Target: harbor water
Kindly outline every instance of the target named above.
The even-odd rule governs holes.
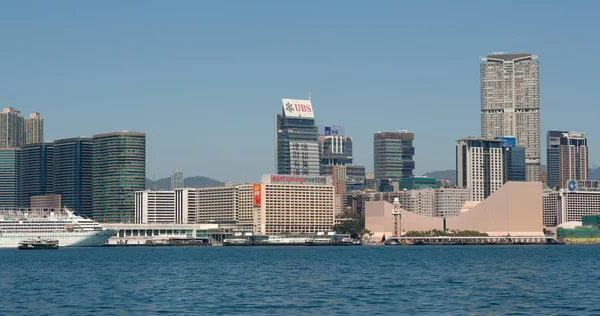
[[[523,246],[317,247],[174,247],[106,248],[62,248],[55,251],[39,251],[25,252],[14,249],[0,249],[0,292],[2,296],[1,315],[179,315],[189,314],[204,315],[447,315],[457,314],[488,315],[585,315],[600,314],[599,273],[600,246],[565,246],[537,245]]]

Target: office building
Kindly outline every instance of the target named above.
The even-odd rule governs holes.
[[[283,107],[282,114],[276,115],[275,158],[275,169],[278,174],[287,175],[303,175],[316,176],[320,175],[320,167],[318,141],[317,137],[318,129],[315,123],[313,108],[310,100],[282,99]]]
[[[375,183],[379,190],[383,190],[382,187],[390,188],[390,185],[382,185],[380,182],[385,179],[386,183],[393,182],[398,182],[402,179],[412,177],[415,166],[413,158],[415,151],[413,144],[414,138],[414,134],[407,131],[399,131],[397,132],[379,132],[374,135],[374,171]]]
[[[34,209],[40,209],[57,210],[62,208],[61,195],[59,194],[47,194],[45,195],[38,195],[30,197],[30,204],[29,208]]]
[[[486,62],[480,65],[481,87],[481,122],[482,138],[487,139],[509,135],[516,138],[516,147],[523,147],[526,151],[526,181],[540,181],[540,150],[539,89],[539,65],[536,60],[539,56],[525,53],[515,54],[495,53],[481,59]]]
[[[13,148],[20,147],[24,144],[25,140],[25,130],[24,119],[19,111],[11,107],[2,109],[4,110],[0,114],[0,148]]]
[[[21,157],[19,148],[0,148],[0,208],[16,208],[20,207],[20,161]]]
[[[144,191],[146,176],[146,135],[142,133],[123,131],[112,133],[93,135],[93,216],[96,221],[110,223],[133,222],[135,211],[135,191]]]
[[[470,201],[482,201],[496,191],[503,185],[504,181],[503,144],[503,140],[472,138],[457,140],[456,154],[457,186],[470,189]]]
[[[24,119],[25,129],[25,144],[31,144],[40,143],[44,141],[44,121],[39,112],[35,112],[30,114],[30,116]]]
[[[417,176],[419,177],[414,177],[401,179],[399,189],[402,190],[417,190],[431,188],[437,188],[437,178]]]
[[[367,173],[365,177],[366,179],[366,189],[373,190],[377,189],[376,188],[375,182],[374,173]]]
[[[54,193],[59,194],[61,198],[62,205],[68,208],[77,214],[91,218],[93,215],[93,141],[91,137],[76,137],[66,139],[56,140],[54,143]]]
[[[564,133],[569,133],[566,131],[547,131],[547,144],[546,148],[547,154],[547,183],[550,188],[557,188],[560,186],[559,181],[560,168],[559,157],[559,152],[560,140]]]
[[[516,146],[516,138],[512,137],[497,137],[496,139],[503,141],[502,148],[503,146],[503,169],[504,173],[503,176],[504,182],[511,181],[526,181],[526,152],[525,148]]]
[[[54,143],[50,142],[25,145],[21,148],[20,168],[21,192],[21,207],[26,208],[30,208],[30,198],[34,196],[52,194],[54,193]]]
[[[346,182],[344,190],[336,190],[337,195],[347,191],[363,190],[366,186],[365,177],[365,167],[361,165],[353,165],[353,159],[352,138],[345,136],[345,129],[340,126],[318,126],[318,137],[320,157],[320,176],[333,176],[334,182],[340,178],[344,178]],[[334,176],[334,166],[340,166],[337,173]]]
[[[543,200],[544,226],[555,226],[569,222],[581,222],[584,215],[591,215],[600,213],[600,182],[595,180],[579,181],[571,180],[567,188],[561,189],[558,191],[546,190],[543,194]]]
[[[570,180],[588,180],[589,174],[588,152],[587,141],[583,133],[571,132],[564,133],[560,139],[559,152],[559,187],[565,187]]]
[[[171,190],[179,189],[180,188],[184,188],[184,177],[183,172],[176,169],[171,177]]]

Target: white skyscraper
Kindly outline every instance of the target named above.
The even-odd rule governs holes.
[[[9,107],[4,109],[0,114],[0,148],[13,148],[20,147],[24,144],[25,134],[24,119],[19,111],[11,107]]]
[[[464,188],[469,188],[470,201],[481,201],[488,197],[501,187],[504,183],[504,176],[503,149],[501,140],[471,138],[457,140],[456,154],[457,186]]]
[[[517,146],[526,148],[526,175],[527,181],[540,181],[540,132],[539,109],[539,64],[535,60],[540,56],[524,53],[514,54],[494,53],[486,57],[480,59],[486,62],[480,65],[481,87],[481,123],[482,137],[488,139],[504,136],[511,136],[516,138]]]
[[[31,113],[29,117],[25,119],[25,134],[26,138],[25,140],[25,144],[32,144],[39,143],[43,142],[43,127],[44,121],[39,112],[34,112],[36,113]]]

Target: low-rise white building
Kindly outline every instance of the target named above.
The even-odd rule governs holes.
[[[175,223],[217,224],[222,228],[233,228],[237,231],[258,234],[277,234],[284,233],[307,234],[330,231],[334,224],[335,212],[335,197],[331,177],[307,176],[265,175],[259,183],[234,186],[192,189],[188,188],[171,191],[144,191],[136,192],[136,222],[148,224],[163,223]]]

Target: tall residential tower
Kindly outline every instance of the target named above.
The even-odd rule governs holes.
[[[539,65],[536,59],[540,56],[524,53],[514,54],[494,53],[480,59],[486,62],[480,65],[481,87],[481,122],[482,138],[489,139],[504,136],[512,136],[516,138],[517,147],[524,147],[526,151],[526,181],[540,181],[541,168],[540,163],[539,77]]]
[[[25,132],[24,119],[19,111],[11,107],[2,109],[4,110],[0,114],[0,148],[13,148],[20,147],[24,144],[25,140]]]
[[[36,113],[31,113],[29,117],[25,118],[24,123],[25,121],[25,144],[30,144],[41,143],[44,139],[43,135],[44,125],[44,121],[39,112],[34,112]]]

